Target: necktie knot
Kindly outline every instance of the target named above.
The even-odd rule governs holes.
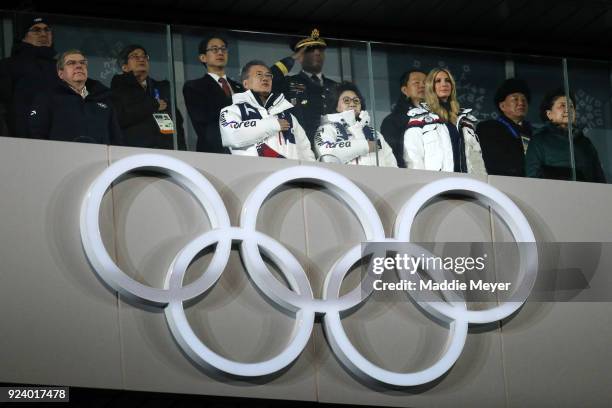
[[[317,85],[321,85],[321,81],[319,77],[315,74],[313,74],[312,73],[311,78]]]

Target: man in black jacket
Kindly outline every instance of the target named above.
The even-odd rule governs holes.
[[[0,61],[0,110],[7,129],[1,136],[28,137],[28,117],[34,97],[59,82],[57,77],[55,56],[56,52],[53,47],[53,35],[47,20],[41,17],[27,17],[20,24],[24,31],[20,41],[14,44],[10,57]]]
[[[199,60],[206,67],[207,72],[202,78],[188,81],[184,84],[183,91],[185,101],[189,116],[198,137],[196,150],[200,152],[221,153],[229,154],[229,150],[223,147],[219,127],[219,114],[223,108],[232,104],[232,94],[244,92],[242,85],[228,78],[225,73],[225,68],[228,62],[228,43],[221,35],[213,34],[199,42]]]
[[[407,128],[408,120],[407,114],[409,110],[416,107],[424,100],[425,92],[425,85],[426,73],[416,69],[405,72],[400,78],[400,95],[390,114],[383,120],[381,127],[381,132],[387,142],[391,147],[396,158],[398,166],[405,168],[406,166],[403,156],[404,150],[404,134]]]
[[[170,85],[168,81],[157,81],[149,77],[149,56],[145,48],[139,45],[134,44],[126,47],[120,52],[119,63],[123,73],[114,76],[111,83],[112,99],[124,140],[124,145],[138,147],[174,149],[173,137],[176,130],[177,145],[180,150],[185,150],[185,142],[183,128],[183,118],[178,110],[176,111],[177,121],[172,121],[172,108],[170,102]]]
[[[496,92],[495,99],[496,106],[500,113],[498,118],[479,123],[476,132],[479,138],[483,157],[488,174],[521,177],[525,176],[525,154],[529,142],[532,136],[532,126],[525,118],[527,114],[530,97],[530,92],[526,82],[522,80],[513,78],[505,81]]]
[[[57,72],[61,81],[47,92],[39,94],[35,97],[29,116],[29,126],[32,137],[42,139],[105,144],[121,144],[121,133],[111,101],[110,90],[99,82],[88,78],[87,67],[87,60],[80,50],[70,50],[65,52],[57,60]]]

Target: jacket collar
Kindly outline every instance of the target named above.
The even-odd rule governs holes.
[[[112,83],[116,82],[124,86],[137,86],[143,89],[141,84],[134,75],[130,72],[125,72],[120,74],[115,75],[112,80]],[[147,85],[147,89],[150,87],[152,79],[148,75],[145,81]]]
[[[308,72],[304,70],[301,71],[308,77],[308,78],[312,80],[312,76],[315,75],[321,82],[322,84],[323,80],[323,76],[322,72],[321,72],[317,74]]]
[[[218,82],[220,78],[224,78],[225,80],[229,82],[226,74],[222,75],[224,76],[219,76],[218,74],[210,72],[206,73],[216,82]]]
[[[349,126],[353,125],[357,122],[355,116],[355,112],[352,110],[342,112],[324,115],[322,118],[322,124],[333,123],[345,123]]]
[[[230,77],[226,75],[223,77],[225,78],[232,89],[232,90],[237,89],[242,89],[242,85],[239,82],[235,81]],[[199,78],[209,82],[214,83],[218,86],[219,86],[218,80],[216,80],[214,76],[210,73],[206,72],[202,78]]]
[[[260,107],[266,110],[270,115],[275,115],[292,108],[294,106],[286,100],[283,94],[277,94],[271,93],[263,106],[261,104],[258,98],[253,93],[250,89],[245,92],[235,93],[232,97],[233,104],[247,103],[253,106]]]
[[[303,70],[302,69],[298,75],[309,81],[314,83],[311,77],[312,75],[312,73],[307,73],[307,72]],[[329,80],[322,72],[318,75],[317,76],[321,79],[321,83],[324,84],[326,81],[330,81]]]
[[[88,94],[87,98],[91,98],[95,99],[105,97],[110,91],[109,89],[98,81],[91,79],[87,79],[85,86],[87,88]],[[61,80],[58,83],[58,88],[62,90],[62,92],[72,94],[80,97],[80,95],[73,90],[65,81]]]
[[[552,122],[547,122],[541,130],[542,131],[549,133],[556,137],[563,138],[567,139],[568,135],[568,129],[566,128],[564,129],[551,123]],[[574,126],[572,134],[574,139],[584,136],[584,134],[581,129],[577,128]]]
[[[497,120],[499,122],[505,125],[505,126],[509,126],[517,132],[521,133],[527,136],[531,136],[533,132],[532,124],[526,119],[523,120],[520,125],[516,123],[502,113],[501,113]]]
[[[411,100],[404,95],[402,93],[393,107],[392,111],[403,115],[405,114],[411,109],[415,108],[416,106],[412,104]]]
[[[11,56],[29,56],[42,58],[46,59],[53,60],[57,53],[53,47],[48,47],[44,46],[38,47],[22,41],[21,42],[15,43],[11,51]]]
[[[429,109],[429,106],[424,102],[423,102],[418,106],[413,108],[408,111],[407,114],[409,117],[413,117],[425,115],[430,115],[435,118],[437,119],[438,117],[439,116]]]
[[[461,123],[462,121],[466,120],[474,124],[478,123],[477,122],[477,118],[471,113],[474,110],[470,108],[461,108],[458,113],[457,116],[457,124]]]

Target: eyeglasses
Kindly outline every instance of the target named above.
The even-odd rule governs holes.
[[[87,66],[88,65],[88,61],[85,59],[81,60],[69,60],[64,63],[65,66],[69,66],[71,67],[79,65]]]
[[[273,74],[268,72],[264,73],[262,72],[258,72],[254,75],[260,80],[264,79],[268,79],[272,80],[273,78]]]
[[[149,55],[145,54],[133,54],[135,55],[130,55],[129,54],[128,59],[140,60],[144,61],[145,60],[149,60]]]
[[[210,52],[214,54],[220,52],[223,54],[227,53],[228,49],[228,48],[224,46],[222,47],[218,47],[214,46],[216,47],[207,48],[206,51],[206,52]]]
[[[351,105],[351,101],[354,105],[361,105],[361,101],[360,98],[357,97],[353,98],[348,97],[344,97],[343,99],[342,97],[342,102],[347,105]]]
[[[53,30],[49,27],[33,27],[28,30],[28,31],[36,34],[47,33],[51,33],[52,31]]]

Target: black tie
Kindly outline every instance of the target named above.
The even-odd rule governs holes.
[[[321,81],[317,75],[316,74],[312,74],[311,78],[313,81],[315,83],[320,86],[321,85]]]

